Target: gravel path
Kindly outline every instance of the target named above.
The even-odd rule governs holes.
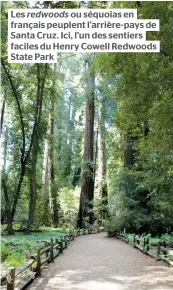
[[[157,262],[153,259],[121,241],[114,238],[108,238],[102,233],[100,234],[96,234],[81,236],[75,239],[64,252],[63,255],[60,255],[44,274],[43,278],[38,278],[26,289],[35,290],[95,290],[162,290],[166,289],[173,290],[173,268],[169,268],[165,263]]]

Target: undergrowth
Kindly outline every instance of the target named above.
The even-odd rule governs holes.
[[[15,235],[2,235],[1,242],[1,268],[2,274],[6,272],[7,268],[11,266],[14,267],[18,267],[25,263],[26,259],[27,252],[30,248],[32,254],[35,254],[38,249],[44,247],[44,241],[50,241],[51,238],[55,239],[54,240],[59,238],[65,234],[58,232],[58,230],[60,231],[64,229],[62,229],[42,228],[40,232],[33,232],[30,234],[26,234],[22,232],[15,232]]]

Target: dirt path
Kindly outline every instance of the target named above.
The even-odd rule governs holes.
[[[173,269],[168,267],[165,263],[157,262],[153,259],[143,254],[139,251],[119,240],[112,238],[108,238],[103,234],[96,234],[92,235],[82,236],[75,239],[64,252],[64,254],[59,256],[51,266],[49,270],[45,273],[43,278],[37,278],[31,286],[26,289],[30,290],[56,290],[106,290],[162,290],[166,289],[173,290]]]

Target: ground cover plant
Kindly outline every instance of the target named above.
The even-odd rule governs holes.
[[[1,244],[1,266],[2,274],[5,273],[9,266],[18,267],[25,263],[27,259],[28,250],[30,249],[32,254],[36,254],[36,251],[40,248],[44,247],[44,240],[49,242],[52,237],[54,240],[60,238],[61,236],[65,236],[65,233],[61,233],[65,229],[59,229],[60,233],[59,231],[58,233],[58,229],[53,229],[50,227],[48,228],[43,228],[36,232],[32,232],[29,234],[25,234],[22,232],[15,232],[15,235],[3,235],[3,231],[2,233]]]

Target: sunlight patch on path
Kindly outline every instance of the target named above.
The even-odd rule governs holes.
[[[47,285],[46,286],[45,290],[51,289],[55,289],[60,290],[60,289],[67,290],[79,290],[77,289],[84,290],[123,290],[123,289],[119,283],[109,282],[92,281],[84,282],[81,281],[80,284],[76,285],[76,282],[67,280],[65,281],[60,280],[59,277],[55,277],[51,279],[50,279]]]

